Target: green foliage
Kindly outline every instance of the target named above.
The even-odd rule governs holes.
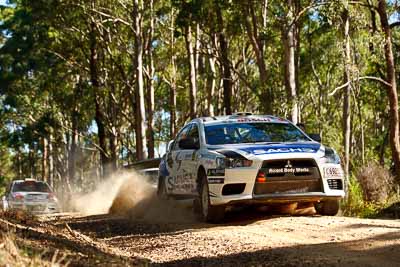
[[[348,194],[346,199],[342,201],[341,208],[344,216],[349,216],[363,218],[374,218],[380,215],[385,209],[389,207],[394,203],[400,202],[398,195],[394,193],[387,199],[387,201],[382,203],[370,202],[364,200],[363,191],[360,184],[355,177],[356,176],[351,176],[348,190]]]
[[[52,158],[54,176],[61,180],[74,175],[69,174],[72,157],[77,163],[76,176],[83,177],[89,173],[95,173],[99,162],[99,153],[103,152],[110,160],[113,148],[120,166],[135,160],[136,94],[135,53],[132,6],[130,1],[36,0],[32,1],[12,1],[13,5],[0,7],[0,100],[0,124],[1,176],[6,180],[20,176],[45,173],[42,164]],[[219,35],[224,33],[227,43],[233,95],[232,106],[234,111],[250,111],[261,114],[267,105],[271,105],[274,115],[289,118],[290,108],[285,83],[284,56],[284,29],[288,24],[288,6],[280,1],[269,1],[264,14],[262,1],[173,0],[169,1],[154,1],[152,9],[149,1],[142,1],[142,31],[145,90],[148,99],[149,85],[153,80],[155,89],[154,118],[154,138],[157,147],[171,138],[170,125],[171,112],[176,111],[178,128],[189,119],[189,67],[184,35],[187,26],[192,26],[193,36],[197,59],[197,104],[199,116],[208,114],[208,101],[214,106],[215,115],[223,115],[223,69],[219,44]],[[372,76],[385,79],[385,64],[382,50],[383,40],[377,15],[365,6],[353,3],[347,7],[340,1],[324,2],[303,0],[297,1],[299,16],[294,22],[298,23],[297,74],[298,97],[301,122],[306,124],[308,133],[321,133],[324,143],[343,153],[342,90],[338,89],[343,83],[344,64],[343,53],[343,13],[346,9],[350,15],[352,98],[352,126],[351,170],[354,174],[366,162],[373,160],[380,162],[388,169],[391,164],[391,156],[387,138],[389,122],[386,92],[381,84],[369,79],[357,80],[360,76]],[[375,213],[375,207],[362,201],[358,184],[353,179],[350,189],[351,195],[345,204],[348,214],[360,214],[364,216]],[[263,48],[262,58],[266,66],[266,81],[261,83],[253,37]],[[104,124],[105,146],[100,148],[98,120]],[[396,52],[400,47],[399,28],[393,28],[393,39]],[[176,91],[176,106],[170,106],[172,86]],[[247,22],[258,31],[256,35],[249,33]],[[154,62],[155,74],[150,74],[150,60]],[[273,92],[271,99],[265,99],[266,90]],[[221,12],[222,22],[218,20],[217,11]],[[390,2],[388,12],[395,12]],[[397,52],[395,61],[399,63],[400,57]],[[93,85],[95,75],[99,86]],[[45,159],[47,149],[53,150]],[[213,84],[213,95],[208,99]],[[254,17],[248,14],[252,7]]]
[[[379,210],[379,208],[376,204],[365,202],[363,198],[363,193],[360,185],[354,176],[350,177],[350,182],[348,190],[348,194],[347,198],[343,201],[341,206],[343,214],[346,216],[351,216],[363,218],[368,218],[373,216],[377,214]]]

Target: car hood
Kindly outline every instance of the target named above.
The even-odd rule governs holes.
[[[272,143],[250,144],[242,144],[214,146],[210,146],[209,149],[215,151],[228,157],[232,157],[232,155],[235,155],[249,159],[261,159],[259,160],[278,158],[315,158],[322,157],[325,151],[325,147],[319,143],[315,142],[293,142],[289,143]]]

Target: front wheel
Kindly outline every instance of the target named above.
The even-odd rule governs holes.
[[[209,190],[206,175],[202,172],[200,179],[201,179],[200,190],[200,200],[199,200],[201,215],[202,220],[207,222],[218,223],[222,221],[224,217],[225,210],[225,206],[214,206],[210,204]]]
[[[338,213],[340,206],[339,200],[325,200],[327,201],[322,201],[318,203],[315,203],[315,209],[317,213],[322,215],[329,216],[334,216]]]

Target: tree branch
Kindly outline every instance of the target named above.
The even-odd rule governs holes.
[[[340,86],[335,88],[332,92],[327,95],[329,96],[333,96],[339,90],[347,86],[352,82],[357,81],[368,79],[370,80],[374,80],[379,82],[385,85],[386,86],[391,87],[391,84],[384,80],[380,78],[371,76],[362,76],[347,82],[344,84]]]

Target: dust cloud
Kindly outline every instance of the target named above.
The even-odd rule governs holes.
[[[192,200],[183,201],[167,200],[162,200],[157,197],[156,190],[156,185],[150,183],[148,178],[133,170],[116,172],[103,182],[96,187],[94,191],[74,198],[72,202],[72,208],[84,215],[92,215],[110,213],[110,214],[124,216],[133,220],[142,220],[154,222],[170,223],[191,222],[196,221],[192,211]]]
[[[72,210],[77,211],[84,215],[91,215],[102,214],[107,213],[114,199],[117,194],[119,189],[129,178],[132,174],[125,172],[118,172],[113,174],[108,178],[103,181],[97,185],[93,191],[83,194],[74,195],[70,201],[69,205]]]

